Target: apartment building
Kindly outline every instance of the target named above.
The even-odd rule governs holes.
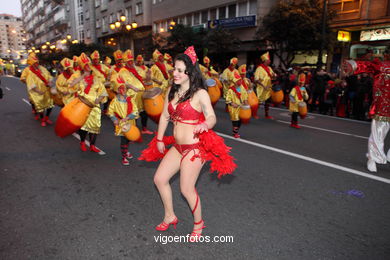
[[[198,28],[202,28],[211,29],[217,26],[221,26],[230,30],[242,43],[239,50],[231,54],[239,57],[240,63],[249,62],[254,62],[256,57],[258,58],[261,48],[254,39],[257,27],[261,20],[269,11],[276,2],[276,0],[240,0],[236,1],[226,0],[200,0],[196,1],[186,0],[177,1],[173,0],[152,0],[152,14],[153,32],[166,32],[172,24],[182,24]]]
[[[61,41],[68,33],[68,30],[70,26],[68,17],[67,16],[67,12],[69,12],[69,0],[20,0],[22,9],[22,17],[27,39],[27,47],[30,48],[34,47],[36,50],[41,46],[48,43],[52,46],[60,47]]]
[[[9,60],[19,59],[24,57],[26,53],[26,47],[25,43],[26,41],[26,37],[24,32],[21,18],[8,14],[0,14],[0,57],[4,59],[11,59]]]
[[[86,34],[86,40],[91,40],[95,33],[96,41],[112,47],[115,49],[122,49],[120,50],[130,49],[139,54],[145,54],[144,46],[144,42],[151,38],[151,0],[96,0],[91,2],[87,10],[85,8],[85,20],[89,20],[84,26]]]

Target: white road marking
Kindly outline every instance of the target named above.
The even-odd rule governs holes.
[[[308,112],[308,115],[310,115],[314,116],[314,118],[318,116],[319,117],[325,117],[331,119],[335,119],[339,120],[348,121],[356,123],[365,124],[371,124],[371,123],[366,121],[356,120],[348,118],[344,118],[335,116],[324,115],[322,114],[312,113]],[[270,107],[270,109],[278,110],[283,111],[288,111],[287,107],[286,109],[274,107]]]
[[[377,176],[364,172],[349,168],[343,166],[328,162],[313,158],[295,153],[287,151],[277,148],[253,142],[248,140],[242,139],[237,139],[231,136],[224,134],[220,133],[216,133],[219,135],[225,138],[231,139],[240,142],[244,143],[261,148],[279,153],[307,161],[325,166],[339,170],[347,172],[364,177],[375,180],[385,183],[390,184],[390,179],[388,179]]]
[[[7,87],[4,87],[9,91],[11,91],[11,89]]]
[[[105,155],[106,153],[102,150],[96,146],[96,148],[97,148],[101,151],[97,154],[101,155]],[[72,134],[76,139],[80,140],[80,136],[78,134],[74,133]],[[90,147],[90,145],[89,141],[85,140],[86,145],[89,147]]]
[[[332,133],[344,135],[351,136],[363,139],[367,139],[368,141],[368,137],[366,137],[358,135],[346,133],[338,131],[332,130],[316,127],[306,125],[302,124],[299,124],[299,125],[304,127],[318,130]],[[287,121],[277,120],[277,122],[286,123],[284,124],[289,124],[291,123]]]
[[[106,153],[101,149],[96,146],[100,151],[98,154],[101,155],[105,155]],[[80,140],[80,138],[78,134],[74,133],[72,134],[76,139]],[[23,98],[22,100],[29,105],[30,105],[30,104],[27,100]],[[86,140],[85,143],[86,143],[89,148],[90,146],[90,145],[89,141]]]

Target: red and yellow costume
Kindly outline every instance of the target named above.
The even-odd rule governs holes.
[[[155,63],[152,65],[151,69],[152,73],[153,87],[157,87],[162,89],[164,95],[164,97],[167,90],[169,83],[169,74],[165,65],[162,60],[163,60],[163,55],[157,50],[156,49],[153,53],[153,59]]]
[[[136,106],[138,111],[143,111],[143,105],[142,96],[143,92],[145,89],[143,79],[138,73],[135,67],[134,66],[134,58],[130,49],[123,53],[123,59],[125,63],[125,67],[120,70],[119,75],[123,78],[126,83],[131,85],[141,91],[136,92],[132,89],[129,88],[127,91],[127,96],[131,97],[133,102],[134,106]],[[130,62],[131,65],[129,65],[129,60],[133,62]]]
[[[77,91],[78,96],[82,97],[94,105],[91,111],[85,124],[80,129],[91,133],[96,134],[100,134],[101,120],[101,114],[100,103],[103,103],[107,101],[107,97],[108,95],[101,79],[92,73],[91,75],[85,76],[83,80],[76,84],[77,85],[78,93]],[[79,63],[82,69],[87,65],[92,66],[87,56],[83,52],[79,58]],[[94,103],[98,98],[102,98],[99,104]]]
[[[28,57],[27,62],[30,65],[22,72],[21,80],[26,82],[29,98],[31,102],[34,106],[36,113],[42,113],[46,109],[54,107],[52,99],[50,93],[50,82],[53,78],[47,69],[39,65],[37,67],[35,63],[38,63],[38,59],[33,51]],[[42,94],[35,92],[33,89],[43,92]]]
[[[58,77],[56,83],[56,88],[61,97],[63,102],[65,105],[72,101],[75,96],[76,91],[78,90],[74,87],[70,87],[70,80],[73,73],[73,61],[67,58],[65,58],[60,62],[64,70]]]
[[[115,136],[123,136],[122,127],[127,124],[136,125],[135,121],[135,117],[139,114],[136,106],[134,106],[132,102],[131,97],[124,96],[124,99],[120,99],[117,95],[110,103],[107,115],[111,118],[112,121],[118,120],[119,125],[115,127]],[[116,74],[116,80],[113,89],[117,94],[119,87],[125,86],[125,82],[119,74]]]
[[[234,82],[234,75],[236,72],[238,73],[237,69],[235,69],[238,63],[238,58],[235,58],[235,57],[230,60],[230,64],[228,68],[225,69],[221,75],[222,82],[223,86],[223,97],[226,98],[227,91]]]
[[[247,102],[248,98],[248,95],[246,90],[241,83],[238,87],[237,82],[241,80],[242,83],[241,76],[237,73],[236,73],[233,80],[234,84],[231,85],[226,94],[226,104],[228,105],[228,109],[231,121],[238,121],[240,120],[239,115],[240,110],[240,106]],[[233,103],[237,105],[239,106],[237,107],[233,107],[232,105]]]
[[[104,64],[100,64],[100,56],[99,52],[95,50],[90,56],[93,61],[94,61],[91,67],[92,70],[94,75],[99,79],[101,80],[104,85],[106,81],[109,80],[110,69],[106,66]]]
[[[257,68],[255,72],[254,77],[255,82],[260,80],[261,84],[256,84],[257,86],[256,91],[260,102],[264,102],[268,100],[270,98],[272,89],[272,80],[275,75],[271,67],[266,65],[262,63]],[[261,60],[264,62],[270,59],[268,51],[267,53],[261,56]]]
[[[215,78],[216,77],[218,78],[219,75],[218,74],[210,65],[210,60],[206,55],[203,59],[203,61],[204,65],[199,64],[200,69],[205,79]]]

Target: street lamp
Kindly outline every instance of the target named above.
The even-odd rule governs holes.
[[[72,37],[69,33],[66,37],[69,41]]]

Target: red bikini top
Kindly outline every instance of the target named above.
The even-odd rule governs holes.
[[[176,109],[173,107],[172,102],[169,102],[168,108],[168,112],[170,116],[170,120],[174,122],[178,122],[186,124],[194,125],[199,123],[200,122],[205,120],[203,113],[198,111],[191,106],[190,101],[189,99],[185,101],[178,104],[177,103]],[[184,122],[189,120],[193,121],[194,120],[198,120],[198,122],[194,123]]]

